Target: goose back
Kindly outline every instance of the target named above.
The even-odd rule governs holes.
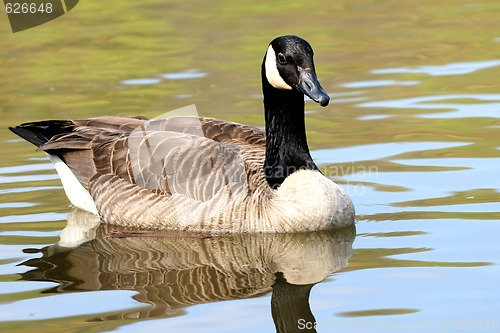
[[[121,117],[113,116],[72,121],[73,125],[68,132],[55,134],[48,142],[41,145],[38,149],[61,157],[85,189],[89,191],[103,220],[117,225],[190,230],[205,230],[244,231],[255,230],[254,222],[268,213],[263,208],[273,196],[273,190],[267,186],[263,169],[266,142],[264,132],[253,127],[211,118],[187,117],[175,117],[153,121],[142,117]],[[267,229],[272,230],[272,226],[268,224]]]

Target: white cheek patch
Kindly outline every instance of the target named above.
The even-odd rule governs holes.
[[[265,69],[266,77],[269,83],[275,88],[285,90],[292,90],[292,87],[286,83],[280,75],[276,63],[276,54],[271,44],[268,49],[266,54]]]

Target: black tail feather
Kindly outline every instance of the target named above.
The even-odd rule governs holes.
[[[54,136],[59,134],[68,133],[72,132],[76,126],[71,121],[67,120],[49,120],[45,121],[25,123],[15,127],[8,127],[11,131],[22,138],[39,147],[46,143]]]

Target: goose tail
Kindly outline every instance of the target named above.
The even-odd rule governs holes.
[[[58,173],[68,198],[75,207],[92,213],[98,215],[96,206],[89,192],[84,188],[68,165],[65,162],[61,153],[54,150],[49,150],[45,152],[54,165]],[[15,127],[8,127],[12,132],[29,142],[40,148],[55,136],[73,132],[75,128],[75,124],[71,121],[57,120],[44,121],[25,123]]]
[[[50,140],[54,136],[60,134],[69,133],[73,131],[75,127],[74,123],[70,121],[66,120],[47,120],[49,121],[44,121],[24,123],[18,126],[14,127],[8,127],[11,131],[22,138],[38,147],[42,146],[44,144]]]

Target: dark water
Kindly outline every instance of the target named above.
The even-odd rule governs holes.
[[[498,297],[500,213],[500,92],[499,1],[345,1],[233,2],[129,1],[82,1],[69,13],[40,27],[12,34],[5,15],[0,20],[0,136],[2,155],[0,170],[0,323],[1,331],[102,332],[165,332],[306,331],[315,321],[319,332],[342,331],[365,332],[400,331],[420,332],[499,331]],[[200,115],[264,126],[260,86],[260,66],[268,41],[281,34],[298,34],[313,44],[319,80],[333,98],[327,109],[308,102],[307,127],[312,154],[322,170],[348,192],[356,205],[357,227],[329,232],[294,235],[255,235],[211,238],[159,237],[109,238],[107,233],[118,228],[98,225],[98,221],[71,208],[51,164],[31,146],[12,135],[5,127],[32,120],[78,118],[108,114],[155,116],[194,103]]]

